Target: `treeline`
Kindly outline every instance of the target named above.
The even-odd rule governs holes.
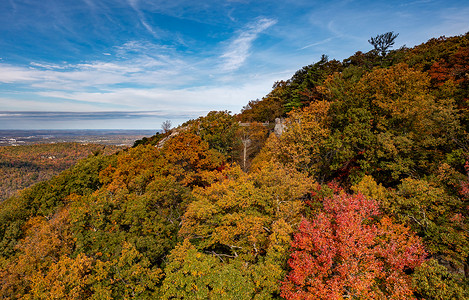
[[[137,141],[133,147],[109,156],[99,154],[91,156],[48,181],[38,184],[0,204],[0,293],[3,298],[42,299],[452,299],[468,299],[468,223],[469,173],[468,124],[469,39],[467,35],[435,39],[416,47],[393,50],[378,48],[366,53],[358,53],[341,62],[323,57],[318,63],[304,67],[289,80],[276,83],[271,93],[262,99],[250,102],[239,115],[233,116],[226,112],[214,112],[165,133]],[[271,133],[274,118],[283,118],[283,134]]]
[[[42,144],[23,146],[10,146],[0,147],[0,202],[1,202],[12,196],[18,191],[28,187],[38,182],[47,180],[72,166],[79,160],[85,158],[90,155],[100,152],[107,155],[117,152],[122,147],[91,144],[84,145],[76,143],[58,143],[56,144]]]

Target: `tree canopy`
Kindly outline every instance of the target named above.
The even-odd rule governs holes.
[[[388,49],[392,47],[394,45],[395,41],[399,34],[394,34],[394,32],[388,32],[386,33],[377,35],[376,37],[372,37],[367,41],[372,45],[373,45],[374,49],[384,57],[388,53]]]

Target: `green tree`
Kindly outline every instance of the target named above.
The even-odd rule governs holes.
[[[398,220],[411,226],[412,229],[420,235],[425,243],[426,247],[432,256],[448,262],[453,265],[456,269],[464,269],[464,265],[469,253],[469,246],[467,228],[467,222],[463,214],[465,214],[464,205],[460,198],[453,196],[447,194],[443,188],[424,180],[419,180],[407,178],[399,185],[397,190],[393,193],[389,193],[385,206],[385,210],[398,218]]]
[[[235,152],[238,148],[239,139],[238,141],[236,134],[238,130],[238,123],[234,117],[227,111],[211,111],[205,117],[201,117],[194,121],[189,127],[189,132],[196,134],[198,136],[208,144],[210,148],[218,151],[228,159],[232,160],[238,155]]]
[[[422,264],[421,266],[417,267],[413,276],[413,282],[418,299],[447,300],[467,299],[469,297],[469,293],[467,287],[467,282],[464,287],[464,280],[466,280],[463,275],[459,274],[450,273],[444,266],[440,265],[436,259],[431,259]]]
[[[299,111],[293,111],[289,114],[289,118],[285,120],[285,132],[278,138],[273,135],[268,139],[265,150],[272,154],[279,161],[288,166],[309,174],[314,174],[317,180],[322,181],[327,173],[328,164],[330,161],[328,158],[329,154],[324,151],[326,147],[326,142],[331,133],[330,128],[330,123],[331,119],[329,116],[330,103],[326,101],[311,102],[313,103]]]
[[[246,174],[237,166],[223,171],[224,179],[204,189],[195,189],[193,193],[196,200],[189,205],[184,215],[180,234],[183,238],[188,238],[198,251],[209,254],[230,264],[242,262],[245,266],[246,272],[252,276],[256,289],[256,294],[263,299],[268,299],[279,294],[278,282],[283,276],[291,233],[300,220],[305,208],[303,199],[315,185],[312,180],[304,175],[271,162],[254,165],[250,174]]]
[[[254,297],[255,287],[244,264],[240,261],[234,261],[230,263],[224,263],[222,258],[200,252],[186,239],[183,244],[174,249],[169,257],[169,262],[165,270],[166,275],[161,290],[161,299],[251,299]]]
[[[388,49],[392,47],[394,44],[395,40],[399,34],[394,34],[394,32],[388,32],[386,33],[377,35],[376,37],[371,37],[368,41],[370,44],[374,46],[375,51],[376,51],[381,54],[382,57],[385,57],[389,50]]]
[[[348,173],[355,167],[355,172],[372,174],[380,183],[397,184],[398,180],[411,174],[416,176],[435,172],[439,166],[438,162],[444,160],[445,154],[458,146],[458,137],[461,133],[461,128],[452,99],[438,99],[428,93],[430,79],[426,74],[414,70],[402,63],[387,69],[375,69],[359,78],[351,81],[342,74],[331,76],[325,82],[324,87],[332,104],[330,109],[332,133],[328,143],[330,148],[326,151],[333,151],[331,170]]]

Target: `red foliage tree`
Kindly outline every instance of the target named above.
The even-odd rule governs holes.
[[[287,299],[341,299],[346,298],[369,299],[409,299],[412,295],[410,277],[404,272],[421,264],[424,259],[425,252],[419,239],[410,232],[404,226],[393,224],[390,219],[385,217],[378,221],[379,211],[376,201],[367,199],[360,194],[351,196],[344,194],[324,199],[324,211],[316,216],[311,222],[304,218],[292,243],[292,252],[289,264],[292,270],[287,276],[281,287],[281,295]]]
[[[452,54],[448,59],[441,59],[433,64],[429,71],[433,83],[437,86],[443,85],[445,81],[449,79],[453,79],[456,83],[461,84],[469,82],[467,76],[469,69],[468,60],[469,62],[469,47],[464,47],[459,49],[456,53]]]

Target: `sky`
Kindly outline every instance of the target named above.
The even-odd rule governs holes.
[[[434,0],[398,1],[308,0],[202,0],[0,0],[0,129],[160,129],[164,120],[170,120],[174,126],[206,114],[213,110],[227,110],[237,114],[251,100],[259,99],[268,94],[276,81],[289,79],[300,68],[318,61],[323,53],[331,59],[343,60],[358,51],[367,52],[373,48],[368,42],[371,37],[390,31],[399,34],[394,48],[404,46],[411,47],[425,42],[432,37],[461,35],[469,31],[469,5],[468,1]]]

